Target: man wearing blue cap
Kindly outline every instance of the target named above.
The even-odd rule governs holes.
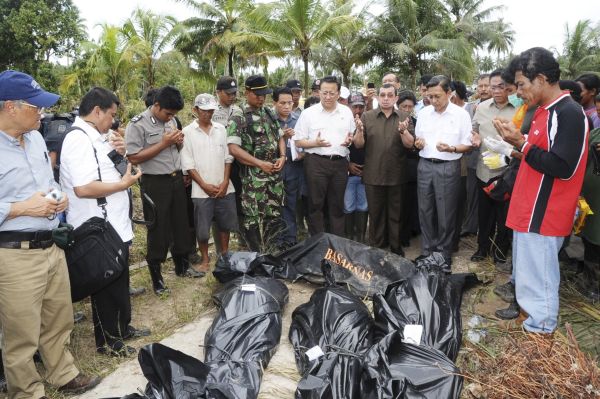
[[[52,239],[52,232],[59,224],[56,214],[65,210],[68,204],[66,195],[58,191],[49,194],[53,189],[54,178],[45,143],[38,129],[44,108],[55,104],[60,96],[44,91],[31,76],[15,71],[0,72],[0,157],[4,160],[0,165],[0,320],[4,337],[3,360],[8,387],[8,398],[45,398],[43,381],[35,366],[33,356],[39,349],[46,371],[45,380],[63,392],[81,393],[97,385],[101,379],[84,376],[78,372],[68,346],[73,325],[73,317],[68,272],[64,252],[55,245]]]

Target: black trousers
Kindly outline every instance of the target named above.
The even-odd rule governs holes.
[[[416,181],[410,181],[405,184],[403,188],[403,210],[401,234],[401,241],[408,242],[412,236],[420,233],[420,227],[418,213],[418,204],[417,185]]]
[[[506,261],[508,251],[510,246],[512,234],[512,230],[506,227],[506,219],[509,205],[508,201],[498,201],[494,200],[484,192],[483,188],[490,184],[488,182],[484,182],[478,179],[479,187],[478,198],[478,245],[480,250],[487,254],[492,254],[494,259],[502,262]]]
[[[187,196],[181,172],[177,172],[172,175],[152,175],[144,174],[141,179],[141,186],[145,193],[149,195],[155,205],[155,223],[147,229],[147,252],[146,259],[148,263],[154,264],[164,262],[170,247],[172,256],[187,256],[194,252],[194,242],[189,230],[189,224]],[[146,220],[150,220],[152,211],[148,203],[144,202],[144,213]]]
[[[402,225],[403,201],[403,185],[385,186],[365,184],[365,188],[368,206],[369,220],[369,240],[371,246],[379,248],[385,248],[389,245],[392,251],[401,249],[400,234]]]
[[[116,350],[120,349],[123,345],[123,338],[131,321],[131,305],[129,293],[129,246],[131,242],[123,243],[122,250],[127,260],[127,264],[121,276],[110,284],[91,296],[92,314],[96,349],[107,345]]]
[[[336,159],[331,159],[313,154],[307,154],[304,163],[304,170],[308,191],[308,227],[310,235],[314,235],[325,231],[324,216],[324,212],[325,204],[327,204],[328,215],[330,227],[330,232],[341,237],[344,237],[344,197],[348,176],[348,162],[346,158]]]

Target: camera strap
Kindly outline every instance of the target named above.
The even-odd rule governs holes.
[[[79,130],[83,132],[89,140],[92,147],[97,166],[98,180],[96,181],[102,181],[99,162],[97,155],[97,151],[95,147],[91,138],[84,129],[74,126],[72,126],[67,133],[75,130]],[[98,205],[102,210],[103,217],[106,223],[107,219],[107,209],[106,211],[107,202],[106,197],[100,197],[96,199]]]

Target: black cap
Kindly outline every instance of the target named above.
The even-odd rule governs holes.
[[[248,77],[245,82],[245,86],[247,90],[251,90],[257,95],[266,95],[272,93],[272,89],[269,88],[266,78],[262,75],[253,75]]]
[[[320,87],[321,79],[317,79],[313,81],[311,89],[313,90],[317,90],[321,88]]]
[[[232,93],[237,92],[238,88],[237,84],[235,79],[229,76],[222,76],[217,82],[217,84],[216,89],[225,91],[227,93]]]
[[[292,90],[302,90],[302,86],[300,81],[295,79],[291,79],[286,82],[286,87],[291,89]]]

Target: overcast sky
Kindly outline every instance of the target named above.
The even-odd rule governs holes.
[[[486,7],[503,4],[507,7],[500,16],[506,21],[510,21],[516,34],[516,38],[513,50],[517,53],[534,46],[555,47],[560,50],[564,41],[565,23],[569,23],[570,28],[575,25],[579,19],[590,19],[596,22],[600,21],[600,2],[596,0],[569,0],[558,2],[546,0],[486,0]],[[88,35],[95,40],[99,35],[100,29],[94,26],[101,23],[120,25],[137,7],[149,9],[158,14],[171,15],[179,19],[184,19],[190,16],[194,16],[194,12],[181,3],[171,0],[148,0],[144,1],[130,0],[102,0],[98,1],[80,0],[74,0],[88,28]]]

